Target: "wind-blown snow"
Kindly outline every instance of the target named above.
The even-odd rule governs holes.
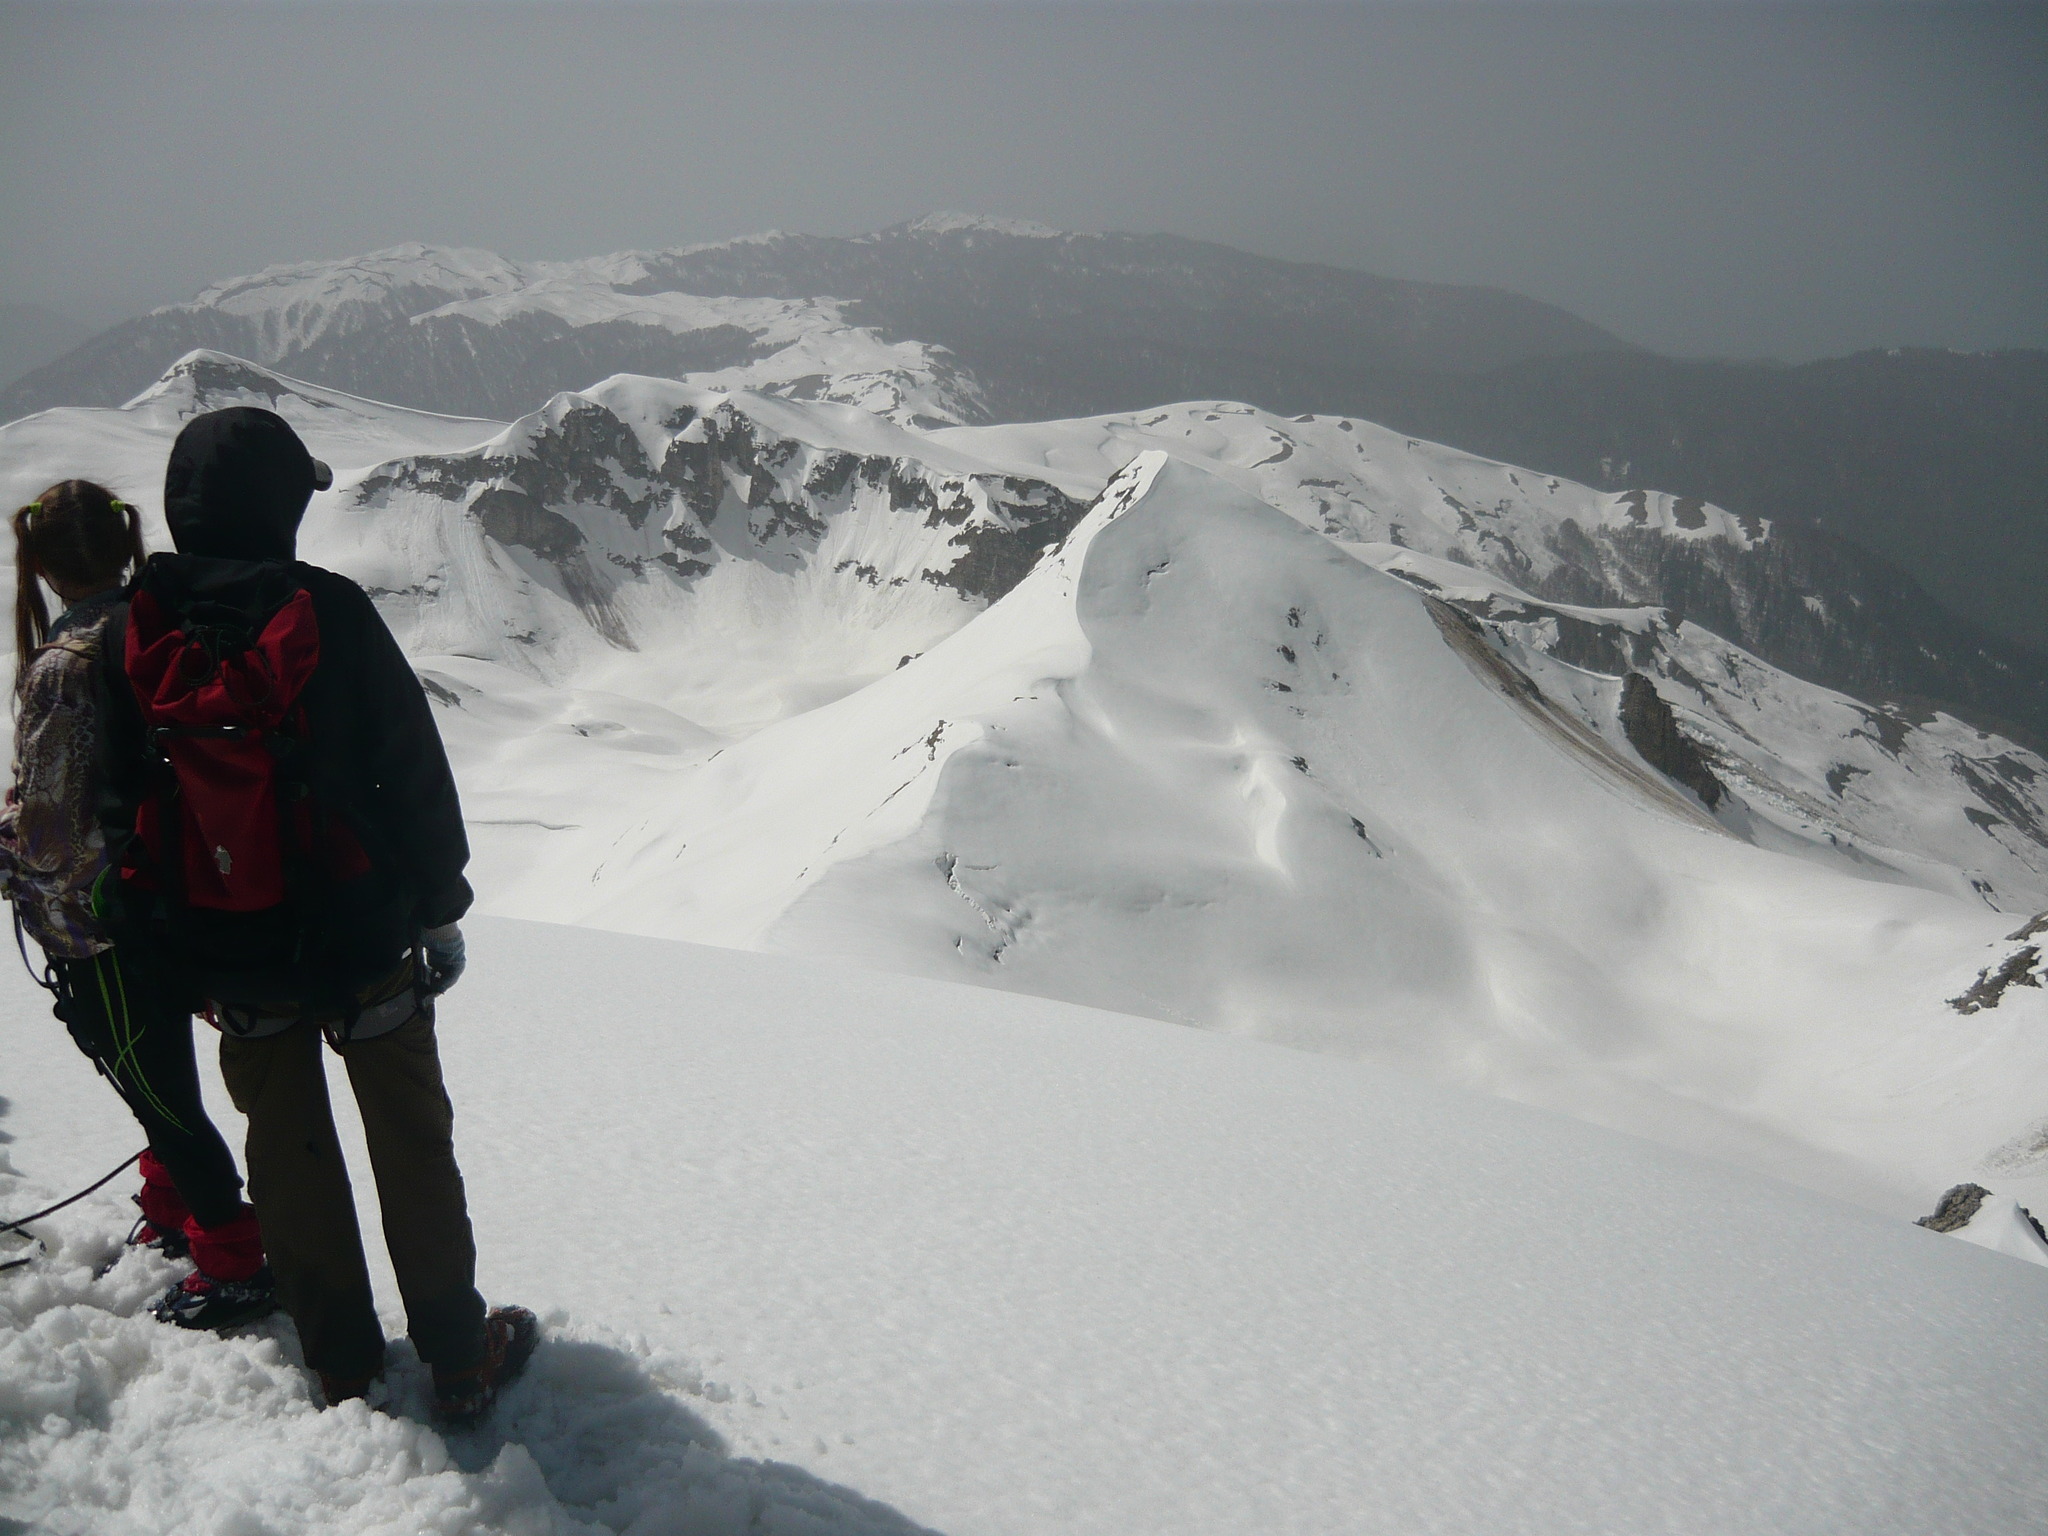
[[[1541,1114],[1347,1062],[1022,997],[573,929],[481,919],[441,1030],[488,1295],[540,1308],[551,1329],[527,1377],[480,1432],[444,1436],[424,1422],[421,1370],[398,1345],[388,1414],[353,1405],[318,1415],[281,1322],[223,1341],[177,1333],[134,1314],[170,1266],[136,1255],[97,1284],[88,1276],[127,1225],[112,1191],[42,1225],[52,1256],[0,1277],[0,1516],[46,1532],[605,1532],[842,1536],[1376,1532],[2017,1533],[2048,1519],[2045,1272],[1800,1190]],[[133,1129],[19,973],[0,987],[12,1141],[0,1209],[33,1208],[132,1151]]]

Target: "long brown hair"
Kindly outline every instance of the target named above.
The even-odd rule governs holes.
[[[71,479],[52,486],[12,516],[16,544],[17,594],[14,619],[17,693],[25,681],[31,658],[48,636],[51,623],[42,588],[42,577],[76,588],[122,584],[137,575],[146,559],[137,509],[91,481]]]

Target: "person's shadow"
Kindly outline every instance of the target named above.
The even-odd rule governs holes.
[[[458,1434],[444,1431],[431,1414],[431,1376],[403,1338],[391,1343],[380,1411],[428,1425],[441,1434],[456,1469],[473,1476],[495,1466],[492,1502],[521,1511],[553,1502],[568,1518],[642,1536],[940,1536],[886,1505],[789,1464],[733,1456],[711,1425],[686,1405],[687,1397],[725,1401],[727,1389],[703,1382],[689,1363],[675,1357],[642,1355],[602,1343],[549,1336],[545,1329],[532,1361],[479,1428]],[[237,1331],[275,1340],[287,1368],[304,1369],[295,1328],[278,1314]],[[123,1258],[118,1227],[107,1228],[107,1259]],[[0,1515],[0,1536],[38,1528]],[[151,1263],[171,1273],[155,1256],[129,1253],[127,1263]],[[104,1430],[105,1405],[84,1421]],[[0,1096],[0,1120],[13,1107]],[[130,1294],[121,1316],[140,1303]],[[0,1146],[15,1139],[0,1129]],[[368,1411],[354,1403],[340,1412]]]
[[[642,1536],[922,1536],[940,1536],[895,1509],[792,1465],[733,1456],[712,1426],[686,1406],[680,1394],[714,1395],[687,1366],[647,1360],[625,1350],[590,1341],[550,1338],[545,1333],[527,1369],[477,1430],[443,1434],[452,1459],[465,1473],[480,1473],[508,1451],[529,1458],[538,1479],[570,1516]],[[388,1354],[384,1411],[431,1424],[428,1373],[402,1340]]]

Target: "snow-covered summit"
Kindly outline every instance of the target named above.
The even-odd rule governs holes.
[[[628,252],[576,261],[515,262],[487,251],[406,244],[348,259],[283,265],[214,285],[186,303],[165,306],[131,324],[180,353],[195,349],[226,353],[357,394],[431,411],[509,418],[537,408],[551,396],[621,371],[713,380],[718,385],[851,403],[901,421],[937,426],[987,420],[989,406],[977,381],[945,348],[907,337],[885,337],[829,296],[764,297],[687,291],[657,275],[670,253]],[[117,377],[132,365],[135,348],[110,343]],[[137,378],[104,404],[131,396],[146,384]]]
[[[275,266],[209,286],[191,300],[155,310],[152,317],[216,313],[250,323],[256,344],[238,349],[257,362],[279,362],[324,340],[452,299],[513,292],[531,280],[531,274],[520,265],[489,251],[408,243],[340,261],[312,261]]]
[[[938,211],[919,218],[901,227],[909,233],[919,235],[941,235],[963,233],[983,233],[1033,239],[1065,239],[1069,233],[1035,221],[994,217],[954,211]]]

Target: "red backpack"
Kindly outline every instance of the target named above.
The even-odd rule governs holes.
[[[303,697],[320,661],[320,634],[311,594],[282,567],[270,567],[264,597],[252,608],[216,601],[165,602],[147,575],[132,597],[120,658],[157,771],[135,814],[136,843],[121,877],[155,894],[160,909],[187,920],[174,925],[207,936],[202,948],[238,950],[236,968],[271,974],[314,958],[316,929],[331,889],[370,872],[371,862],[347,822],[315,792],[315,744]]]

